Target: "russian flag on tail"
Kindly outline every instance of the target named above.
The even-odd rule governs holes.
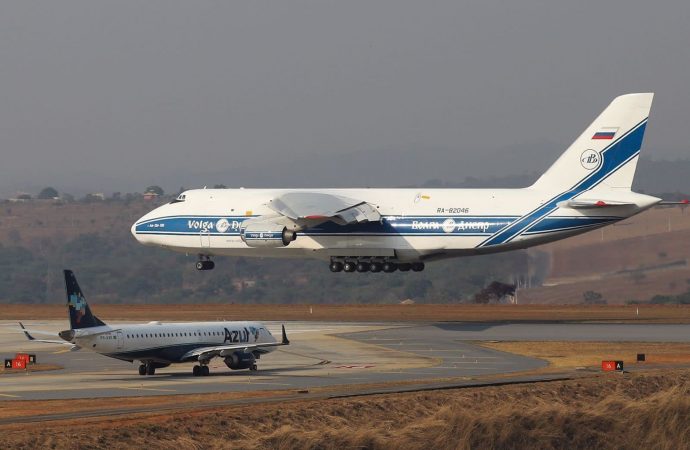
[[[591,140],[612,140],[619,128],[616,127],[606,127],[602,128],[592,136]]]

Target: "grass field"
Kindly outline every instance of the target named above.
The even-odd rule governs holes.
[[[459,321],[482,322],[511,321],[542,321],[546,322],[587,321],[658,323],[690,323],[690,305],[677,306],[655,305],[628,306],[612,305],[502,305],[435,304],[391,305],[243,305],[221,304],[177,305],[114,305],[100,304],[91,306],[97,316],[106,321],[147,321],[156,320],[179,321],[215,320],[330,321],[383,321],[392,322]],[[0,320],[37,320],[67,318],[66,307],[61,305],[29,305],[7,304],[0,309]]]
[[[349,399],[317,400],[218,408],[192,412],[153,415],[144,418],[108,417],[50,423],[26,427],[12,425],[0,427],[5,448],[88,448],[103,449],[140,447],[156,449],[246,448],[251,449],[370,449],[489,448],[591,449],[650,448],[671,449],[690,448],[690,370],[602,375],[567,381],[429,392],[381,395]]]
[[[623,360],[626,367],[644,368],[661,364],[690,364],[690,343],[599,342],[528,341],[526,342],[481,342],[483,346],[497,350],[538,358],[548,361],[551,367],[562,369],[571,369],[577,367],[588,367],[597,366],[604,360]],[[643,363],[637,363],[636,359],[637,353],[644,353],[647,360]]]

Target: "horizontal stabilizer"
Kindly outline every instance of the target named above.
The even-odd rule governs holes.
[[[656,204],[659,205],[688,205],[690,204],[690,200],[686,199],[679,201],[662,201]]]
[[[600,200],[579,199],[575,200],[566,201],[564,206],[575,209],[607,208],[608,207],[633,206],[636,206],[636,204],[631,202],[615,201],[611,200]]]

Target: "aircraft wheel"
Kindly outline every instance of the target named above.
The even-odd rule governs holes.
[[[406,272],[410,270],[411,268],[411,264],[407,263],[402,263],[398,265],[398,270],[400,270],[402,272]]]
[[[155,367],[151,364],[147,364],[146,369],[146,374],[149,375],[154,375],[155,373]]]
[[[200,376],[200,368],[201,366],[196,365],[194,366],[193,367],[193,376]]]
[[[424,270],[425,268],[425,264],[422,262],[414,262],[416,263],[412,263],[411,267],[412,271],[416,272],[420,272]]]
[[[204,261],[197,261],[196,265],[196,269],[201,271],[210,270],[214,269],[215,265],[214,261],[206,260]]]
[[[338,261],[335,261],[331,262],[329,267],[332,273],[333,272],[341,272],[343,269],[343,263],[342,263]]]
[[[140,375],[146,375],[147,369],[146,371],[146,366],[143,364],[141,364],[138,369],[139,376]]]
[[[350,261],[346,261],[343,266],[344,271],[350,273],[355,271],[356,269],[356,265],[354,262]]]
[[[209,376],[210,372],[210,371],[208,366],[201,366],[201,372],[202,376]]]
[[[382,264],[381,263],[373,262],[372,264],[371,262],[370,270],[372,273],[376,273],[381,272],[382,268]]]
[[[258,370],[258,366],[256,364],[252,364],[250,367],[250,371],[256,371]]]
[[[365,262],[358,262],[356,266],[356,270],[361,273],[369,271],[371,266],[369,263]]]
[[[392,262],[385,262],[382,268],[385,273],[391,273],[396,271],[398,267],[396,266],[398,265]]]

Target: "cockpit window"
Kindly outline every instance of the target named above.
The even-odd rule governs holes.
[[[177,198],[171,201],[170,204],[178,203],[180,202],[184,202],[186,198],[186,194],[182,193],[180,194],[179,194]]]

